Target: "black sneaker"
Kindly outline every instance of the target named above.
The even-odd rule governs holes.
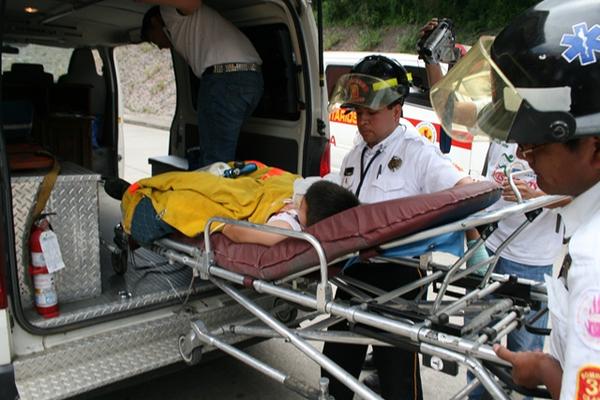
[[[104,185],[104,189],[107,194],[111,197],[117,200],[122,200],[124,194],[130,185],[130,183],[120,178],[110,177],[105,179]]]

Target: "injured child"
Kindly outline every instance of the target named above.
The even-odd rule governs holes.
[[[302,231],[304,227],[310,226],[323,219],[352,207],[359,205],[359,201],[353,193],[337,184],[326,180],[311,181],[305,193],[300,193],[294,189],[294,201],[286,205],[267,220],[266,225],[297,231]],[[261,231],[236,225],[226,224],[221,232],[230,239],[239,243],[252,243],[266,245],[273,245],[286,238],[285,236],[273,233]],[[303,183],[307,178],[297,180],[294,186],[296,190],[297,183]]]
[[[217,216],[299,231],[306,227],[341,211],[358,205],[359,201],[351,192],[332,182],[316,177],[306,178],[272,167],[257,163],[258,168],[249,174],[232,179],[206,171],[184,172],[171,172],[144,179],[132,184],[122,180],[108,180],[105,184],[105,189],[110,196],[121,200],[122,220],[123,229],[141,244],[149,244],[158,239],[178,231],[189,237],[194,237],[202,233],[209,218]],[[285,236],[237,226],[220,224],[214,230],[220,230],[233,241],[271,245],[283,240]]]

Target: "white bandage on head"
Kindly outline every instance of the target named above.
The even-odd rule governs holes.
[[[339,185],[342,182],[338,173],[330,173],[323,177],[313,176],[304,178],[300,178],[294,181],[293,190],[293,202],[296,207],[300,207],[300,202],[302,198],[306,193],[311,185],[317,182],[322,180],[326,180],[335,183]]]
[[[309,187],[314,183],[323,179],[321,177],[313,176],[314,177],[300,178],[295,180],[293,186],[293,204],[298,208],[300,204],[302,198],[306,193]]]
[[[208,172],[212,174],[213,175],[219,176],[223,176],[224,171],[225,171],[231,168],[227,163],[223,162],[216,162],[200,168],[196,171]]]

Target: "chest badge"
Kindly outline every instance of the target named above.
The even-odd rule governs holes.
[[[393,172],[394,172],[400,168],[402,164],[402,159],[396,156],[393,156],[388,163],[388,168]]]

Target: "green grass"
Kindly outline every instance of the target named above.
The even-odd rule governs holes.
[[[323,42],[323,46],[325,50],[329,50],[331,49],[342,41],[343,37],[342,33],[336,32],[332,32],[332,33],[325,35],[324,36]]]
[[[412,53],[416,53],[416,43],[418,42],[420,26],[416,25],[407,25],[403,31],[398,37],[395,51],[399,52]]]
[[[388,28],[406,27],[406,34],[398,38],[397,51],[414,51],[414,44],[418,36],[418,29],[422,26],[432,17],[446,17],[454,20],[457,42],[472,45],[481,35],[488,34],[495,35],[511,20],[522,11],[535,4],[539,0],[373,0],[362,0],[358,2],[347,0],[323,0],[323,6],[325,26],[353,27],[364,30],[360,33],[359,44],[360,50],[371,50],[381,42],[381,32]],[[337,38],[332,38],[328,44],[334,43]]]
[[[361,51],[373,50],[381,43],[382,39],[382,33],[380,29],[371,29],[367,28],[360,31],[358,41],[358,50]]]

